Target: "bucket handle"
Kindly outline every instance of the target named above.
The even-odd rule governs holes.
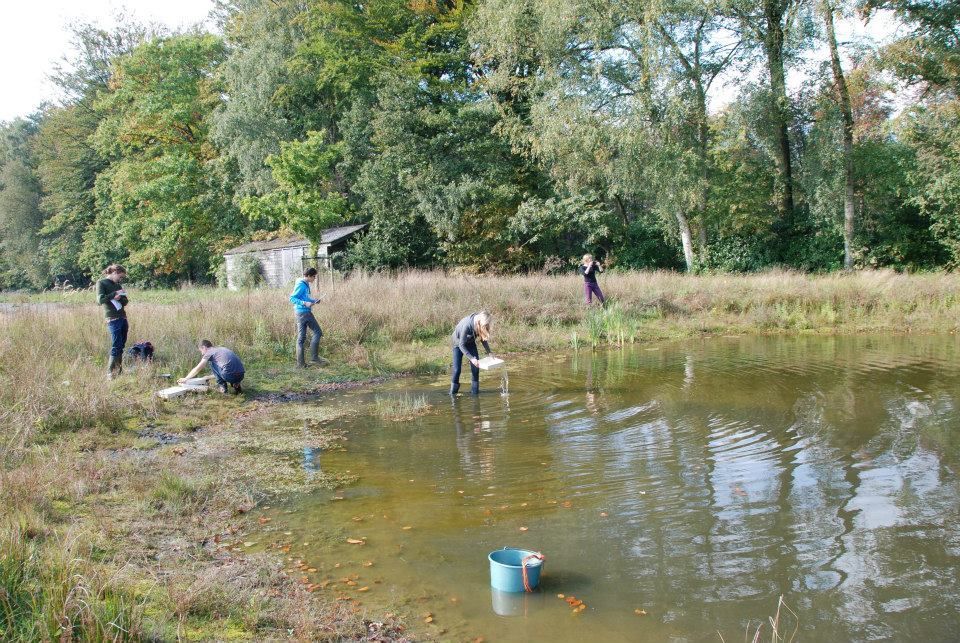
[[[538,552],[525,556],[521,561],[522,579],[525,592],[529,593],[533,591],[528,581],[527,568],[527,561],[533,559],[538,559],[542,562],[545,558],[541,552]]]

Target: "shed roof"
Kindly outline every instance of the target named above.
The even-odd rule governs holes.
[[[251,242],[225,251],[223,255],[230,255],[261,251],[310,246],[310,242],[302,236],[289,236],[266,241]],[[343,226],[326,229],[322,233],[321,244],[331,244],[340,241],[365,228],[367,224]]]

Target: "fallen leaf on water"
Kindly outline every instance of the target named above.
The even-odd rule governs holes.
[[[524,532],[528,531],[528,527],[524,526],[523,526],[519,528],[519,531]]]
[[[246,547],[251,547],[258,543],[251,541],[247,541],[242,544]]]
[[[601,512],[600,515],[600,517],[608,517],[608,513],[606,512]]]
[[[556,597],[562,599],[565,598],[565,595],[561,593],[558,593]]]
[[[336,568],[340,568],[341,564],[341,563],[337,562],[339,563],[335,563],[334,567]]]
[[[569,604],[573,607],[579,607],[583,605],[583,602],[580,600],[575,600]]]
[[[464,494],[464,491],[462,490],[458,490],[457,493],[460,494]]]
[[[360,588],[359,588],[355,591],[362,592],[366,592],[369,590],[369,586],[365,586]]]
[[[424,619],[425,624],[426,623],[432,623],[434,619],[433,618],[432,616],[429,616]]]
[[[359,516],[355,516],[351,519],[355,522],[362,522],[363,518]]]
[[[528,503],[525,502],[520,504],[521,507],[525,507],[528,506]]]
[[[311,567],[306,570],[310,573],[315,573],[319,570],[316,568]]]
[[[647,614],[648,613],[644,610],[639,608],[634,610],[634,613],[639,616],[643,616]]]
[[[486,493],[488,494],[483,494],[483,497],[491,497],[495,495],[494,493]]]
[[[460,598],[456,596],[453,596],[449,599],[452,604],[457,604],[460,602]]]
[[[282,533],[287,536],[293,535],[292,534],[292,532],[290,531],[286,531]]]
[[[563,507],[568,508],[572,507],[572,501],[564,501],[562,504]]]
[[[365,567],[372,567],[374,563],[372,562],[374,561],[367,561],[363,563],[364,568]]]
[[[345,541],[350,544],[357,544],[361,545],[364,544],[364,540],[361,539],[349,538]]]
[[[345,581],[347,585],[352,587],[357,585],[357,582],[352,580]]]
[[[303,545],[305,547],[309,546],[311,544],[308,542],[304,542]]]
[[[405,531],[413,529],[412,528],[412,526],[406,526],[402,527],[402,530],[406,530]]]

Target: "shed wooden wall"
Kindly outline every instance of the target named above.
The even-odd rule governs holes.
[[[299,246],[252,252],[225,256],[228,288],[234,290],[238,289],[237,278],[237,271],[243,258],[252,256],[257,258],[260,264],[262,277],[266,284],[273,287],[280,287],[291,286],[302,274],[304,266],[303,259],[308,250],[307,246]]]

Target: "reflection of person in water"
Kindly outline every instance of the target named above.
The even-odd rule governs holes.
[[[309,480],[321,472],[319,461],[321,450],[311,445],[311,436],[306,423],[304,423],[302,434],[303,435],[302,464],[306,477]]]
[[[484,422],[479,397],[472,397],[469,406],[459,398],[453,398],[452,403],[452,414],[456,436],[456,442],[462,468],[468,477],[479,477],[486,480],[493,476],[495,455],[494,446],[489,426],[489,421]]]

